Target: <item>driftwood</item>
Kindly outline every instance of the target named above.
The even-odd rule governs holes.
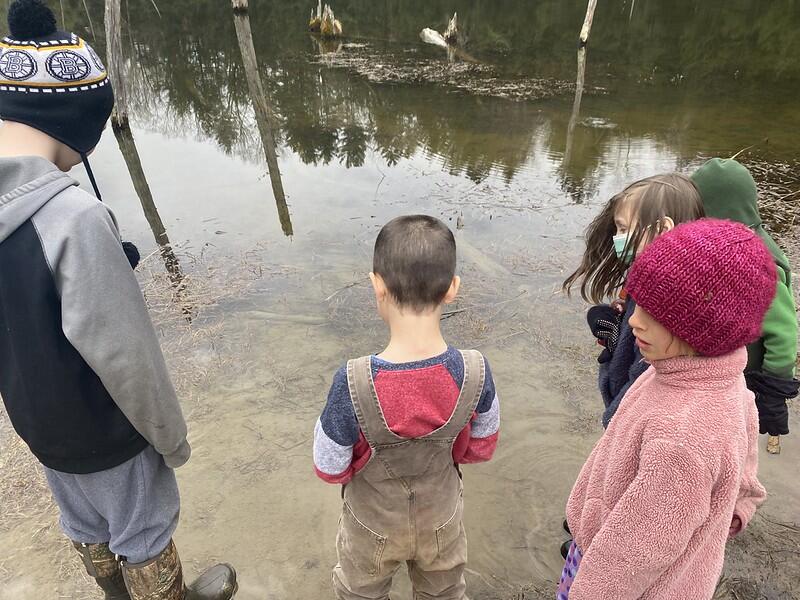
[[[258,67],[248,12],[248,0],[232,0],[234,11],[234,22],[248,87],[252,102],[266,160],[274,197],[283,231],[286,236],[294,235],[279,168],[276,150],[276,141],[274,132],[276,128],[276,119],[269,105]]]
[[[448,48],[448,43],[440,33],[430,28],[424,28],[420,33],[420,37],[422,41],[429,44],[438,46],[444,48]]]
[[[444,48],[454,47],[458,45],[457,13],[454,13],[444,33],[440,33],[434,29],[428,28],[424,28],[420,33],[420,38],[426,43],[438,46]]]

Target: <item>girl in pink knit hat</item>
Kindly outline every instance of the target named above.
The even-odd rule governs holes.
[[[613,420],[584,465],[567,503],[568,524],[574,537],[557,595],[558,600],[711,599],[722,569],[726,540],[744,529],[767,494],[757,479],[758,414],[742,373],[747,360],[746,345],[760,336],[763,318],[774,296],[777,278],[775,264],[763,242],[748,228],[734,222],[702,219],[661,235],[644,250],[632,266],[625,286],[637,305],[629,323],[648,368],[628,391]]]

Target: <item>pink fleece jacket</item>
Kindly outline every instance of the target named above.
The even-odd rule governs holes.
[[[748,358],[745,349],[718,358],[684,357],[655,362],[631,387],[603,437],[599,440],[582,469],[567,504],[568,523],[583,556],[569,600],[684,599],[711,599],[723,565],[725,544],[737,516],[744,529],[767,494],[757,479],[758,455],[758,417],[752,394],[746,388],[743,372]]]

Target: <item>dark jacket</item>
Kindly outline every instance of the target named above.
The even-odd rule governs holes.
[[[606,346],[600,357],[599,387],[606,408],[602,417],[603,426],[607,427],[628,390],[640,375],[646,371],[649,366],[644,360],[635,341],[629,322],[635,308],[635,303],[632,298],[628,298],[625,305],[625,311],[614,325],[617,329],[614,336],[615,344]]]
[[[0,392],[12,425],[44,466],[67,473],[91,473],[115,467],[152,445],[174,468],[187,460],[190,452],[184,421],[138,283],[122,249],[115,221],[106,207],[76,187],[77,183],[42,157],[0,158]]]

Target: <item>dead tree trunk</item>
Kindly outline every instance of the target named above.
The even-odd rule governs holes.
[[[126,84],[128,80],[127,65],[124,56],[122,41],[122,27],[121,0],[105,0],[105,28],[108,71],[115,94],[115,106],[112,115],[112,124],[117,127],[125,129],[129,128],[128,117],[128,96]]]
[[[184,277],[162,220],[154,202],[153,196],[144,171],[131,129],[127,128],[120,128],[117,124],[112,123],[113,130],[127,167],[136,192],[140,200],[144,214],[160,250],[167,271],[173,284],[182,288]]]
[[[588,42],[589,37],[593,21],[594,14],[598,0],[589,0],[586,14],[584,22],[580,32],[579,40],[581,46],[585,46]]]
[[[273,192],[283,232],[288,236],[294,235],[277,159],[275,136],[274,132],[276,120],[270,108],[261,78],[254,46],[248,11],[248,0],[232,0],[236,33],[245,71],[247,82],[264,151]]]
[[[105,0],[105,24],[108,71],[115,94],[115,106],[112,116],[112,127],[148,224],[158,245],[167,273],[176,291],[176,298],[180,297],[185,288],[184,276],[167,234],[166,229],[156,207],[150,186],[147,180],[129,123],[128,106],[128,64],[123,54],[122,33],[121,0]],[[184,305],[182,310],[188,320],[191,320],[192,308]]]
[[[584,86],[587,51],[586,47],[582,47],[578,49],[577,68],[577,72],[575,96],[571,116],[568,124],[566,146],[564,157],[564,164],[568,166],[571,160],[575,129],[579,119],[582,97]]]

